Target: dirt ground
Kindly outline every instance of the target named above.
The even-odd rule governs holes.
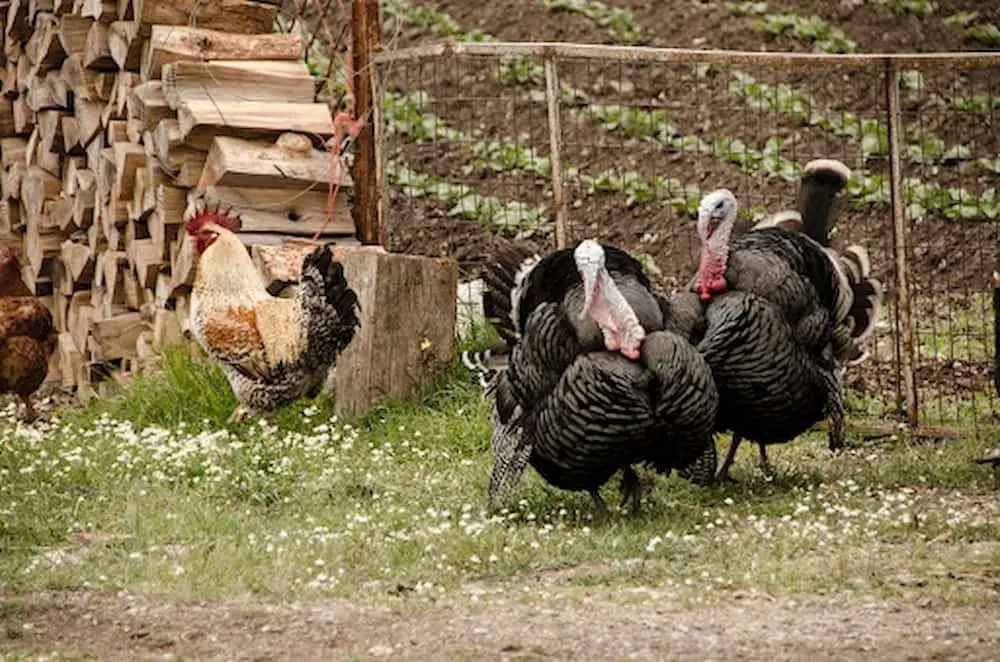
[[[344,601],[275,606],[252,603],[171,602],[126,592],[90,592],[57,592],[34,596],[19,609],[6,609],[0,620],[7,634],[0,646],[12,654],[72,654],[71,659],[130,660],[343,660],[366,659],[431,660],[824,660],[995,660],[1000,649],[1000,611],[938,605],[931,603],[876,602],[854,603],[838,598],[771,599],[735,594],[722,606],[685,608],[655,591],[643,591],[637,603],[622,604],[584,595],[565,604],[491,596],[488,601],[455,605],[410,605],[402,598],[398,605],[364,606]]]

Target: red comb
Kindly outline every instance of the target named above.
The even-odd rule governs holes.
[[[220,226],[234,233],[238,233],[241,228],[241,220],[238,214],[233,213],[231,207],[223,210],[220,206],[216,206],[213,208],[203,207],[197,210],[188,220],[186,226],[188,233],[193,235],[199,232],[206,223],[212,223]]]

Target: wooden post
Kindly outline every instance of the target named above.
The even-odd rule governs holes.
[[[905,201],[903,195],[901,156],[900,144],[903,136],[902,131],[901,113],[897,75],[898,68],[892,58],[885,58],[885,79],[886,93],[892,220],[893,248],[897,281],[897,297],[896,316],[898,331],[897,355],[906,407],[905,413],[907,424],[915,429],[919,424],[918,390],[915,374],[915,357],[907,263]]]
[[[550,148],[551,180],[553,192],[553,203],[555,219],[555,236],[557,249],[565,248],[567,244],[566,227],[566,205],[561,158],[561,143],[562,139],[561,122],[559,108],[560,100],[559,96],[560,92],[558,73],[555,59],[551,57],[545,60],[544,66],[546,85],[546,96],[548,115],[548,124],[550,136]]]
[[[380,47],[380,24],[377,0],[352,0],[353,81],[355,118],[364,122],[356,139],[352,175],[355,185],[352,213],[359,241],[364,244],[386,245],[385,229],[380,211],[376,139],[374,125],[374,96],[372,56]]]

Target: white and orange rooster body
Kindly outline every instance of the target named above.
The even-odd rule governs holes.
[[[186,226],[200,256],[191,298],[190,327],[195,338],[211,357],[220,363],[239,402],[229,422],[241,420],[248,415],[264,416],[303,397],[315,397],[321,389],[331,366],[352,340],[359,325],[357,295],[346,282],[342,265],[334,260],[329,246],[321,246],[303,259],[297,297],[288,299],[271,296],[238,235],[241,220],[230,212],[217,209],[202,209],[193,214]]]

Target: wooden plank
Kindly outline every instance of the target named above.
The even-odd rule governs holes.
[[[458,269],[456,261],[386,253],[376,249],[346,251],[342,259],[348,284],[358,294],[361,324],[352,342],[339,358],[327,387],[335,387],[337,412],[351,417],[372,411],[381,398],[404,399],[419,395],[435,384],[440,375],[447,371],[453,358],[457,298]]]
[[[160,78],[164,64],[180,61],[244,60],[301,60],[303,52],[303,45],[301,36],[270,33],[271,27],[270,23],[265,30],[256,31],[263,34],[236,34],[210,29],[187,27],[176,25],[153,25],[150,29],[150,37],[144,45],[140,71],[143,82]]]
[[[193,101],[184,104],[178,111],[178,119],[181,136],[185,144],[206,151],[210,148],[212,140],[216,135],[225,135],[251,139],[257,138],[275,140],[283,133],[291,131],[324,138],[331,136],[333,132],[332,116],[326,104],[292,104],[280,102],[232,102]]]
[[[339,160],[331,158],[331,154],[315,149],[308,138],[300,134],[281,134],[276,142],[251,141],[225,136],[216,137],[209,152],[198,188],[203,191],[212,186],[264,188],[285,188],[301,190],[318,187],[327,188],[331,177],[331,163],[334,168],[333,173],[334,181],[340,179],[342,189],[352,187],[351,177]]]
[[[162,69],[162,82],[164,95],[171,108],[175,110],[186,101],[202,100],[250,102],[279,100],[291,103],[313,103],[315,99],[315,80],[303,61],[268,61],[179,61],[164,65]]]

